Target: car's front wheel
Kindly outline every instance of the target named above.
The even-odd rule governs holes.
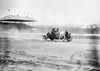
[[[45,35],[44,34],[43,39],[47,39],[47,36]]]

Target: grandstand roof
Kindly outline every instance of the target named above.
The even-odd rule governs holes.
[[[0,21],[8,21],[21,22],[35,22],[36,20],[32,18],[28,17],[25,17],[13,15],[7,15],[7,16],[0,18]]]

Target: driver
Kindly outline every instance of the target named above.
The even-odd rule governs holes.
[[[54,37],[56,32],[55,28],[54,27],[51,31],[51,33]]]

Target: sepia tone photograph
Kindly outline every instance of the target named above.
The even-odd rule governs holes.
[[[99,41],[100,35],[100,0],[0,0],[0,71],[100,71],[100,43],[100,39]]]

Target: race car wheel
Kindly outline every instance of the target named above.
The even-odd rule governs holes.
[[[45,36],[44,34],[43,39],[47,39],[46,34]]]

